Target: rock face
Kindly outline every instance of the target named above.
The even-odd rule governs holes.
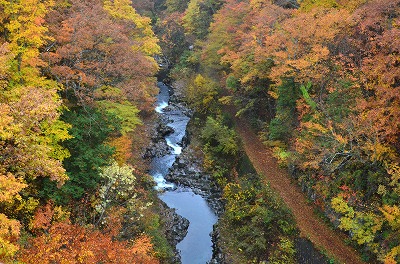
[[[220,234],[218,226],[218,224],[214,225],[213,231],[211,234],[213,245],[213,255],[211,261],[210,260],[209,264],[221,264],[226,263],[225,260],[224,255],[219,245],[220,238]]]
[[[172,149],[167,143],[164,137],[174,132],[172,128],[165,125],[159,120],[157,120],[154,126],[153,126],[151,134],[152,134],[151,141],[152,139],[151,144],[147,147],[143,156],[144,159],[149,159],[149,160],[155,157],[159,157],[163,156],[167,154],[171,154],[172,150]]]
[[[176,250],[176,245],[187,235],[189,225],[189,221],[185,218],[177,214],[175,210],[170,208],[164,203],[162,203],[162,207],[161,209],[163,218],[165,223],[164,227],[166,230],[166,237],[172,248],[174,248],[175,250],[173,259],[171,259],[171,263],[181,263],[179,252]]]

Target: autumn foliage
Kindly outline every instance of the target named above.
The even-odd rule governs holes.
[[[239,109],[237,115],[245,116],[259,131],[266,144],[272,147],[280,163],[289,167],[316,203],[338,227],[348,233],[365,258],[372,262],[374,258],[387,264],[400,262],[399,233],[396,224],[399,220],[398,209],[400,205],[400,151],[400,80],[400,42],[400,2],[387,0],[317,0],[291,1],[227,0],[213,13],[207,37],[198,33],[196,41],[190,40],[195,34],[191,26],[196,20],[196,16],[202,15],[200,11],[196,14],[193,9],[203,1],[190,1],[181,24],[191,35],[186,38],[196,44],[194,50],[186,52],[174,70],[175,75],[187,78],[188,90],[197,79],[196,75],[188,76],[187,72],[192,71],[221,85],[224,89],[217,89],[213,97],[223,104],[235,104]],[[192,104],[196,107],[210,95],[201,94]],[[201,111],[208,109],[205,104]]]
[[[151,237],[145,234],[145,228],[138,222],[140,232],[132,233],[125,241],[119,238],[123,223],[123,214],[132,214],[141,203],[140,210],[145,211],[147,202],[138,198],[126,212],[116,208],[101,215],[104,222],[92,224],[99,217],[94,206],[101,198],[98,193],[104,183],[100,174],[103,167],[113,164],[115,159],[123,166],[132,159],[133,132],[137,126],[142,125],[141,117],[150,113],[156,90],[155,77],[158,66],[153,56],[160,53],[157,39],[152,31],[150,18],[139,15],[128,0],[106,1],[21,0],[13,1],[0,1],[0,210],[0,261],[8,262],[19,261],[30,263],[157,263]],[[126,197],[135,197],[140,186],[132,185]],[[123,197],[117,201],[124,203]]]
[[[28,246],[20,252],[21,257],[20,259],[26,263],[159,263],[152,254],[153,250],[150,240],[146,235],[141,236],[130,242],[126,241],[119,241],[117,236],[121,227],[121,214],[124,211],[116,208],[112,216],[108,219],[108,223],[104,230],[98,230],[92,227],[84,227],[71,223],[68,218],[60,214],[60,211],[53,208],[51,204],[49,204],[37,210],[32,223],[32,228],[36,236],[28,241]]]
[[[55,41],[51,44],[43,55],[50,65],[50,73],[63,83],[67,91],[73,94],[81,104],[90,103],[94,100],[94,92],[102,86],[107,85],[120,89],[122,93],[131,103],[135,102],[140,109],[149,110],[155,93],[154,80],[154,75],[158,68],[157,64],[151,56],[160,52],[157,39],[151,29],[150,20],[139,15],[130,5],[130,1],[123,0],[102,2],[97,0],[91,1],[72,1],[71,7],[65,7],[60,4],[48,15],[49,30],[55,37]]]
[[[238,156],[236,137],[224,123],[221,104],[233,104],[240,110],[235,114],[249,119],[267,145],[271,146],[281,165],[288,167],[314,201],[338,228],[347,233],[368,262],[399,263],[400,256],[400,0],[167,0],[163,1],[97,0],[0,0],[0,261],[11,262],[18,259],[27,263],[113,263],[157,263],[153,236],[159,221],[152,213],[141,183],[150,186],[144,174],[137,171],[140,157],[139,147],[144,141],[143,119],[151,113],[156,92],[155,77],[159,67],[155,59],[161,57],[159,43],[171,61],[176,63],[171,75],[185,80],[187,102],[207,120],[202,135],[206,152],[205,164],[221,185],[228,185],[224,195],[229,199],[225,224],[253,222],[253,227],[263,229],[256,221],[264,212],[262,185],[253,195],[245,196],[249,188],[245,181],[238,183],[237,159],[232,158],[230,163],[219,162],[222,156]],[[286,247],[288,256],[293,256],[292,246],[284,236],[279,241],[260,236],[254,245],[246,242],[244,258],[266,259],[265,241],[273,243],[277,251]],[[128,217],[133,219],[135,232],[122,241],[121,232]],[[242,212],[237,206],[247,207],[245,197],[253,199],[249,212]],[[236,226],[251,242],[246,227]],[[153,17],[141,16],[133,6]],[[235,202],[234,187],[241,195]],[[279,262],[279,257],[271,253],[270,259]],[[160,41],[152,31],[153,21]]]

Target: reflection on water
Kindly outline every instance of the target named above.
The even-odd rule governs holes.
[[[187,236],[177,245],[177,249],[181,252],[181,259],[183,264],[204,264],[212,258],[212,244],[210,234],[212,230],[213,226],[216,222],[217,218],[211,210],[204,199],[199,195],[197,195],[190,191],[180,191],[178,190],[173,192],[167,192],[161,195],[160,194],[160,199],[164,201],[169,207],[177,208],[176,212],[190,221],[190,223]]]

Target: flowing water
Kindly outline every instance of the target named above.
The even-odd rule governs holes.
[[[174,132],[165,137],[167,144],[172,148],[172,152],[163,156],[153,158],[150,172],[157,184],[157,189],[162,191],[159,196],[170,208],[175,208],[177,213],[189,220],[190,223],[186,237],[176,246],[180,252],[181,258],[183,264],[204,264],[212,258],[212,243],[210,234],[218,218],[209,207],[204,198],[199,195],[194,194],[190,188],[183,188],[174,186],[174,184],[166,181],[164,177],[166,176],[173,163],[182,150],[182,140],[186,132],[186,128],[189,118],[180,110],[175,107],[169,108],[170,104],[169,87],[161,82],[157,84],[161,91],[158,96],[155,110],[161,115],[161,120],[165,120],[165,125],[173,128]]]

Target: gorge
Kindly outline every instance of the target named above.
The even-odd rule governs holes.
[[[160,92],[158,96],[155,110],[159,113],[160,119],[160,123],[164,126],[168,127],[164,136],[159,139],[167,144],[168,148],[161,152],[152,159],[150,172],[157,184],[156,187],[160,192],[159,198],[168,205],[168,207],[176,209],[176,213],[186,218],[189,222],[189,226],[187,234],[183,240],[177,244],[177,249],[180,254],[182,263],[199,264],[207,263],[212,257],[212,243],[210,235],[217,220],[217,217],[202,196],[193,192],[190,188],[186,188],[167,181],[165,178],[176,159],[181,153],[184,146],[182,142],[186,132],[186,127],[190,118],[187,110],[176,104],[171,104],[170,101],[169,87],[163,83],[159,82],[158,85]]]

